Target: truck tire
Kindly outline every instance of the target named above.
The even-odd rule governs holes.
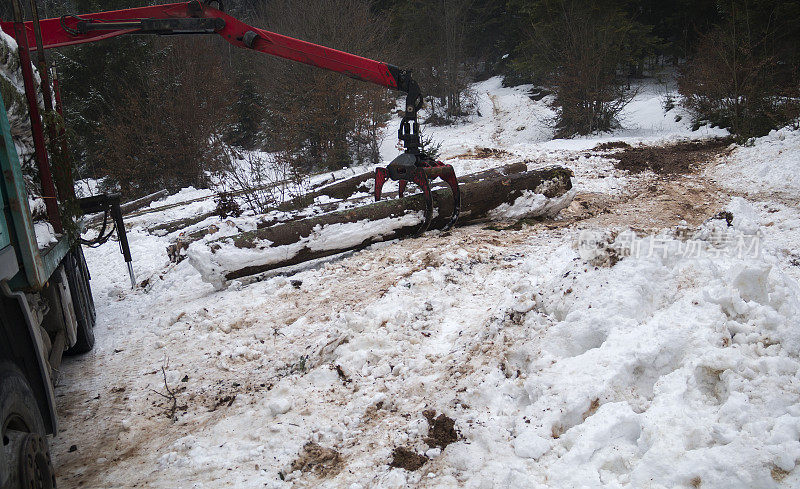
[[[95,342],[93,327],[93,325],[85,321],[78,320],[77,324],[76,343],[65,351],[64,354],[68,356],[72,356],[86,353],[92,350]]]
[[[86,353],[92,350],[95,342],[94,329],[96,316],[94,303],[89,282],[90,278],[84,256],[79,246],[67,254],[63,262],[67,276],[77,322],[76,344],[65,351],[65,355],[76,355]]]
[[[14,366],[8,363],[0,363],[0,426],[3,454],[0,458],[5,465],[0,473],[0,479],[7,479],[5,488],[18,489],[31,487],[56,488],[56,482],[43,421],[31,388],[23,374]]]

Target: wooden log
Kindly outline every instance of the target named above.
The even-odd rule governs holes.
[[[120,206],[123,215],[137,210],[169,195],[168,190],[161,190],[135,200],[125,203]]]
[[[344,200],[315,205],[315,213],[320,214],[335,211],[340,208],[343,202],[351,202],[355,204],[365,199],[363,197],[350,201],[349,197],[361,190],[358,182],[363,182],[364,175],[358,175],[346,186],[339,187],[334,193],[324,195],[338,195],[344,197],[335,197]],[[476,173],[466,175],[460,178],[460,183],[464,184],[490,178],[499,178],[503,176],[527,171],[527,162],[518,162],[512,164]],[[149,228],[148,231],[163,234],[167,234],[201,222],[214,215],[216,215],[212,212],[193,217],[156,225]],[[220,228],[216,223],[180,236],[170,245],[167,250],[185,249],[189,244],[202,238]],[[287,217],[275,218],[263,218],[257,222],[257,228],[261,229],[271,227],[277,224],[295,221],[308,217],[297,213],[293,213]],[[397,198],[398,194],[396,191],[383,194],[385,199]],[[447,185],[440,181],[431,184],[433,189],[443,188]],[[173,261],[181,257],[171,250],[170,255]],[[368,173],[369,179],[374,178],[374,173]]]
[[[226,281],[366,247],[378,242],[413,236],[423,221],[424,199],[420,193],[402,199],[386,200],[352,209],[276,225],[205,243],[195,243],[189,248],[188,255],[190,262],[201,274],[205,280],[221,288]],[[532,191],[553,199],[563,196],[571,189],[571,170],[561,167],[549,167],[526,172],[506,175],[500,173],[460,185],[462,200],[460,224],[487,217],[490,212],[514,203],[526,191]],[[448,187],[433,191],[434,217],[430,229],[441,229],[448,221],[453,209],[452,194]]]
[[[336,199],[345,199],[360,191],[368,191],[367,182],[374,178],[374,172],[366,172],[322,187],[306,194],[286,201],[277,206],[277,210],[287,211],[299,209],[312,204],[317,197],[326,196]]]

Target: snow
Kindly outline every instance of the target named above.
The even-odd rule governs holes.
[[[514,452],[517,457],[537,460],[551,449],[551,443],[546,439],[536,434],[534,429],[522,430],[513,440]]]
[[[713,169],[708,172],[726,187],[747,194],[757,194],[761,192],[767,192],[780,197],[790,197],[800,195],[800,158],[797,153],[800,149],[800,130],[787,127],[779,130],[774,130],[765,136],[754,140],[750,146],[737,147]]]
[[[277,246],[267,240],[256,240],[253,248],[240,248],[231,243],[214,241],[210,246],[208,242],[195,242],[190,245],[187,254],[190,263],[200,274],[203,280],[213,285],[217,290],[226,286],[226,273],[249,267],[268,265],[288,260],[306,249],[313,251],[321,251],[341,249],[358,245],[369,239],[386,236],[401,228],[420,224],[423,220],[422,212],[410,212],[402,216],[380,219],[331,224],[322,226],[318,225],[313,228],[311,234],[294,243]]]
[[[633,194],[645,209],[657,209],[662,196],[642,191],[654,185],[684,184],[649,174],[630,175],[615,169],[607,155],[587,150],[604,141],[659,142],[714,135],[712,129],[694,133],[671,112],[664,116],[655,88],[644,88],[627,111],[627,128],[605,135],[549,142],[546,104],[529,100],[525,88],[504,88],[493,78],[475,86],[480,113],[454,126],[428,129],[446,144],[442,155],[462,173],[529,159],[532,165],[565,164],[574,171],[575,200],[555,218],[499,232],[476,225],[380,245],[285,276],[274,276],[217,290],[189,263],[200,250],[210,254],[199,261],[212,265],[226,256],[207,247],[216,234],[194,244],[187,261],[171,265],[164,249],[178,233],[155,237],[140,220],[128,234],[138,276],[148,285],[131,292],[116,243],[86,250],[98,312],[95,352],[65,362],[59,389],[63,431],[51,442],[62,487],[193,487],[266,487],[741,488],[799,487],[800,449],[800,300],[798,192],[788,173],[800,158],[794,132],[768,136],[723,158],[726,164],[692,176],[700,190],[711,191],[711,178],[726,190],[723,206],[701,205],[696,217],[661,216],[667,223],[645,229],[632,224],[635,216],[614,210]],[[325,475],[290,468],[308,441],[340,452],[341,470]],[[454,418],[459,440],[443,448],[427,446],[426,409]],[[338,240],[358,239],[361,222],[318,229],[305,245],[325,248]],[[417,472],[388,467],[392,451],[402,445],[430,458]],[[536,194],[525,194],[505,209],[503,218],[512,220],[542,207]],[[755,178],[772,161],[780,162],[784,178]],[[501,148],[508,153],[490,158],[473,157],[477,147]],[[576,219],[590,197],[602,203],[589,218]],[[160,368],[180,407],[171,415]],[[248,260],[269,260],[269,242],[263,250],[246,250]],[[732,222],[709,218],[723,209],[732,213]],[[176,209],[180,217],[200,211]],[[703,193],[697,202],[715,201]]]
[[[38,248],[41,250],[47,248],[49,245],[57,242],[56,234],[51,224],[45,221],[34,222],[34,230],[36,237]]]
[[[554,217],[571,203],[576,193],[576,189],[572,189],[558,197],[552,198],[548,198],[543,195],[540,188],[535,191],[526,190],[511,204],[504,203],[489,212],[489,217],[498,220],[517,220],[525,218],[542,217]]]
[[[22,162],[23,168],[28,173],[34,148],[30,127],[30,121],[27,105],[25,101],[25,91],[23,78],[18,55],[18,46],[14,37],[0,31],[0,84],[3,88],[4,102],[16,150]],[[32,72],[35,86],[39,87],[41,80],[38,70],[32,63]],[[43,99],[41,91],[37,89],[37,100],[40,110],[43,110]],[[30,188],[28,192],[33,192],[35,188]]]

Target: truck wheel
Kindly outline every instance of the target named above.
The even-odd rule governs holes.
[[[2,437],[3,460],[5,464],[2,471],[8,479],[7,487],[12,489],[33,488],[51,489],[56,487],[56,481],[44,428],[44,424],[31,389],[27,381],[18,369],[8,364],[0,364],[0,429]]]
[[[71,347],[65,351],[65,354],[69,356],[86,353],[92,350],[95,342],[93,327],[89,321],[77,321],[76,343]]]
[[[76,344],[65,351],[65,355],[75,355],[89,352],[95,344],[94,327],[96,317],[94,304],[89,283],[90,279],[87,265],[81,248],[77,247],[66,256],[63,262],[67,276],[77,322]]]

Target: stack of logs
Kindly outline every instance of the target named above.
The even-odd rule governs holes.
[[[220,279],[231,280],[345,252],[362,249],[377,242],[413,236],[419,225],[425,204],[421,194],[410,195],[400,199],[391,194],[384,200],[339,211],[343,203],[353,198],[360,203],[366,198],[374,174],[370,172],[324,186],[296,199],[284,203],[277,209],[287,212],[290,217],[280,221],[264,220],[253,230],[199,243],[206,258],[214,254],[223,255],[230,246],[257,258],[241,263],[225,260],[222,255],[215,258],[215,272]],[[527,171],[527,163],[517,163],[460,177],[462,205],[458,226],[488,218],[491,211],[505,204],[513,204],[526,190],[540,193],[552,200],[570,192],[572,172],[566,168],[554,166]],[[442,229],[452,212],[453,201],[449,187],[439,185],[433,187],[434,218],[429,229]],[[189,244],[217,231],[216,225],[184,236],[168,249],[172,260],[180,260]],[[302,218],[291,213],[299,209],[307,208],[317,197],[339,200],[326,204],[317,204],[319,215]],[[320,245],[320,235],[333,235],[345,225],[355,229],[350,223],[360,223],[356,231],[349,230],[341,243],[330,239]],[[192,259],[192,264],[200,270],[199,259]]]

